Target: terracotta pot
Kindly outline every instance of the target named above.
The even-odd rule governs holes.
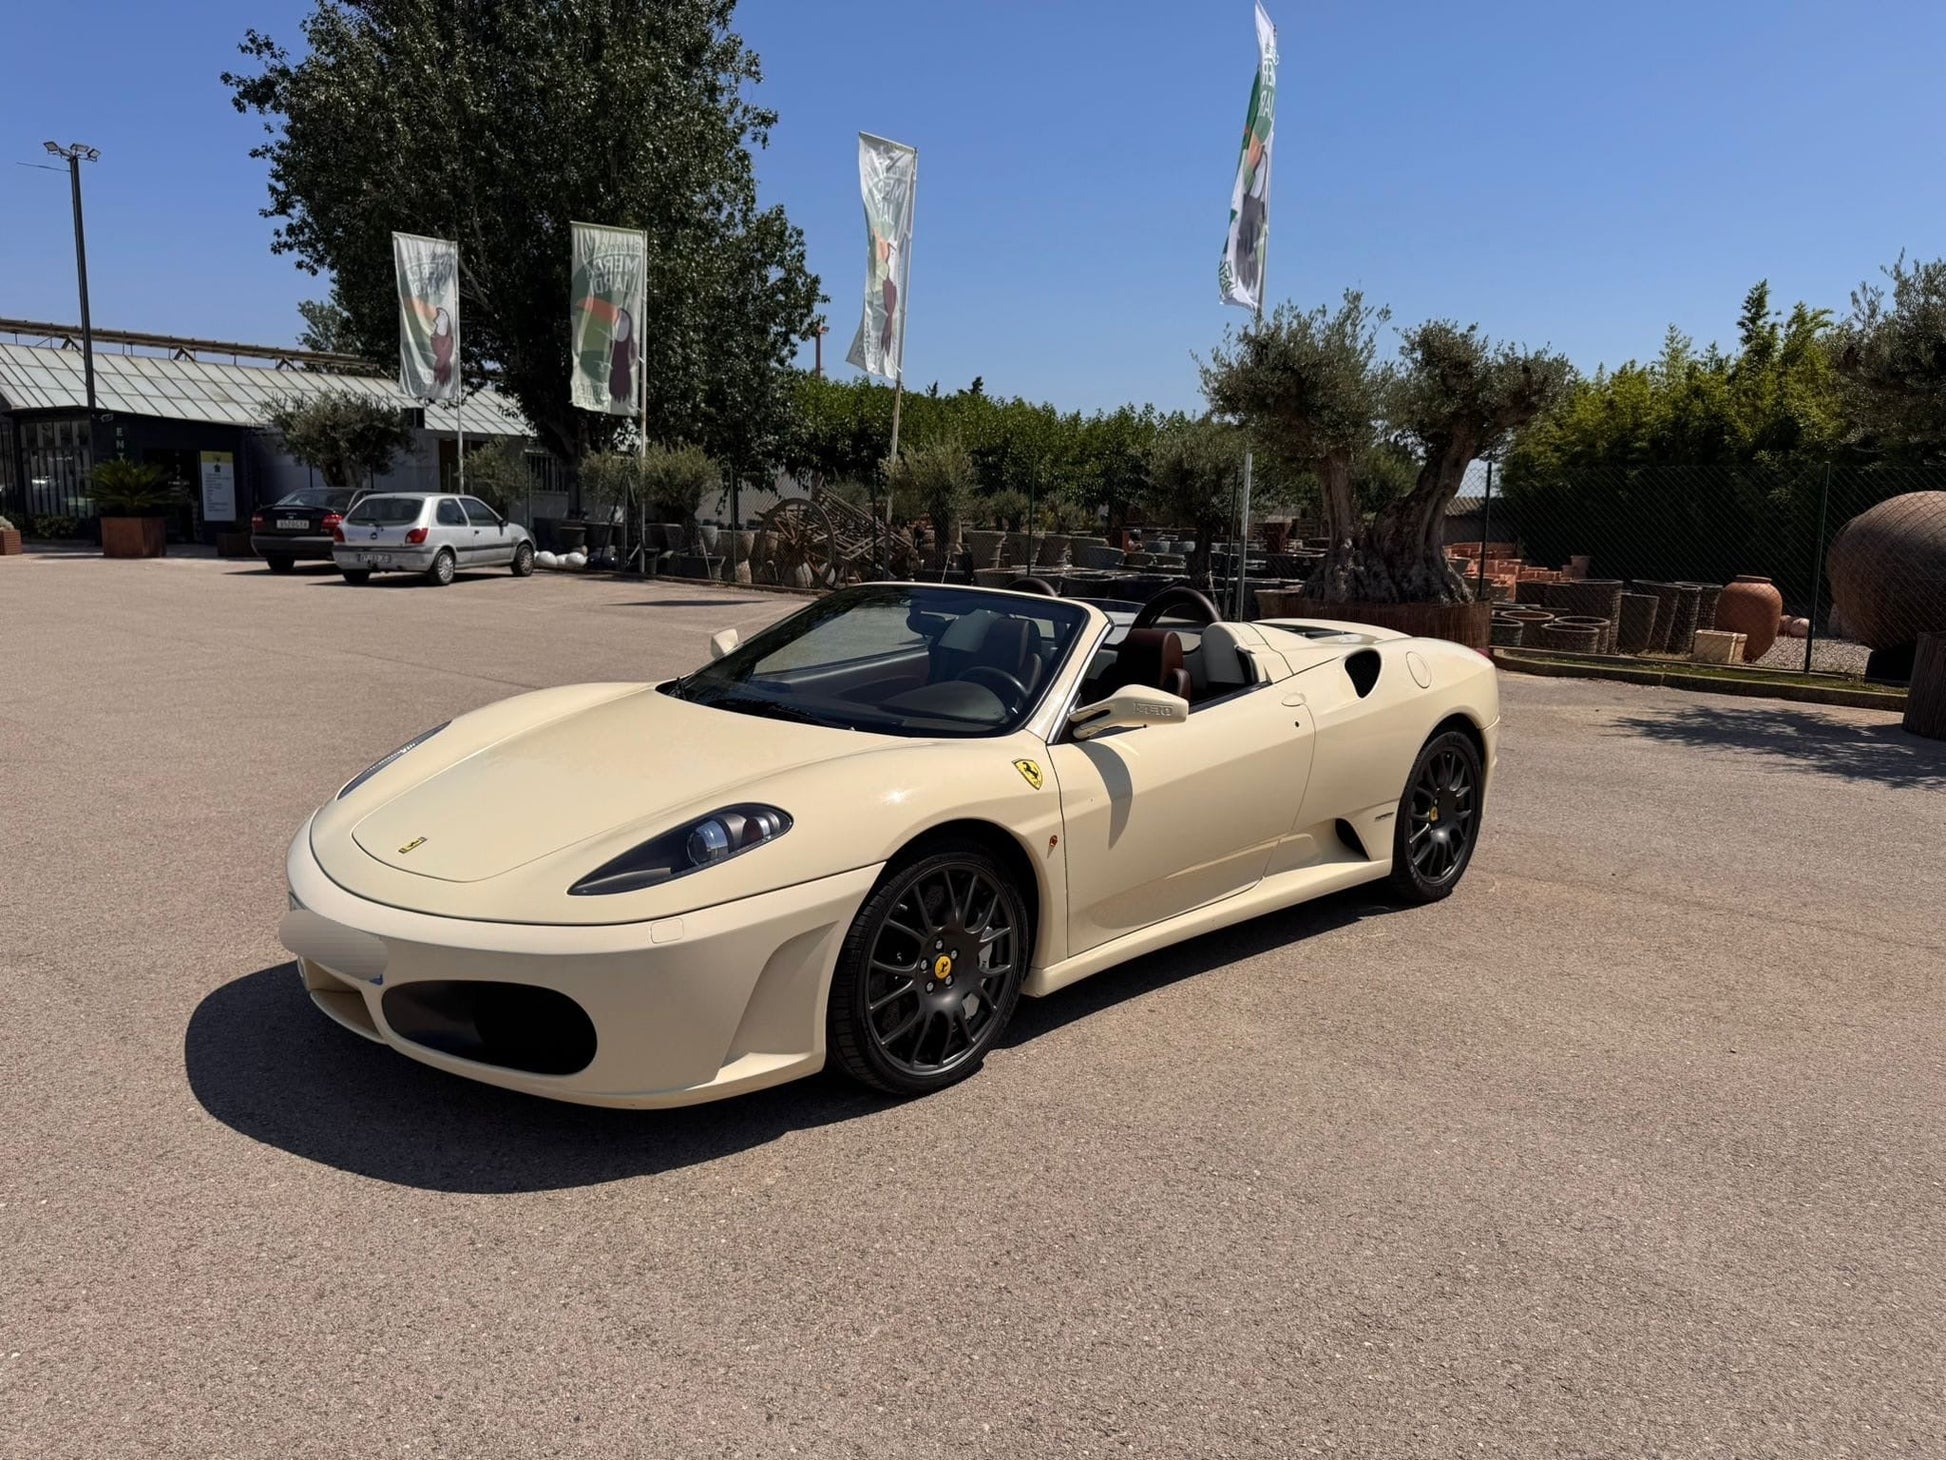
[[[1769,578],[1756,575],[1740,575],[1720,594],[1716,611],[1716,629],[1745,634],[1744,662],[1753,662],[1762,658],[1776,641],[1783,608],[1782,596]]]
[[[166,548],[165,520],[159,517],[127,517],[101,516],[103,556],[113,558],[150,558],[164,556]]]
[[[20,554],[24,552],[22,533],[16,528],[0,529],[0,556]]]
[[[1887,499],[1850,520],[1836,536],[1827,558],[1832,601],[1850,637],[1874,650],[1913,645],[1922,632],[1946,633],[1946,536],[1946,492],[1913,492]]]

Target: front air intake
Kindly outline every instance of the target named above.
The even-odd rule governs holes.
[[[596,1053],[596,1032],[586,1012],[572,998],[552,990],[514,983],[462,980],[434,980],[399,984],[384,991],[382,1006],[386,1022],[399,1037],[439,1052],[485,1064],[542,1075],[570,1075],[588,1067]]]

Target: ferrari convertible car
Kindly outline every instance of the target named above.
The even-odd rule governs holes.
[[[1035,592],[890,582],[832,592],[742,643],[725,630],[706,666],[666,683],[591,683],[521,695],[433,727],[352,778],[301,827],[288,852],[289,908],[279,930],[317,1007],[347,1028],[434,1067],[543,1096],[613,1106],[670,1106],[730,1096],[837,1066],[883,1092],[926,1094],[973,1073],[1002,1034],[1016,1005],[1190,936],[1361,883],[1384,882],[1405,903],[1443,899],[1462,878],[1476,844],[1495,755],[1499,699],[1490,662],[1459,645],[1335,621],[1224,622],[1202,593],[1175,587],[1132,615]]]

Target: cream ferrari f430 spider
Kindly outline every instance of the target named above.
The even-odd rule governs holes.
[[[351,1030],[437,1068],[537,1095],[614,1106],[676,1106],[775,1085],[835,1064],[870,1087],[905,1095],[934,1091],[976,1071],[1023,996],[1041,996],[1175,941],[1358,884],[1383,881],[1402,902],[1433,902],[1454,890],[1476,846],[1495,755],[1499,697],[1491,663],[1462,646],[1333,621],[1225,622],[1202,593],[1171,588],[1133,615],[1033,592],[897,583],[835,591],[749,639],[718,634],[709,665],[668,683],[592,683],[520,695],[431,729],[350,780],[302,826],[288,852],[289,909],[279,929],[318,1008]]]

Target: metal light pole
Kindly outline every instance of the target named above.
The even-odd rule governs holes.
[[[91,434],[96,405],[91,324],[88,290],[80,167],[81,160],[96,161],[100,155],[98,149],[78,142],[65,147],[48,140],[44,145],[46,151],[67,161],[70,173],[83,349],[86,398]]]

